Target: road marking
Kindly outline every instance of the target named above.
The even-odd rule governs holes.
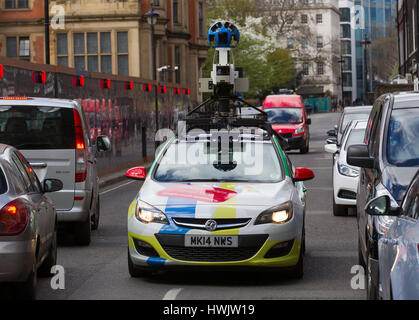
[[[177,295],[181,292],[182,288],[176,288],[169,290],[165,295],[162,300],[176,300]]]
[[[107,193],[118,189],[125,186],[135,182],[136,181],[130,181],[128,182],[127,182],[123,184],[118,186],[105,191],[99,193],[99,195],[102,195]]]

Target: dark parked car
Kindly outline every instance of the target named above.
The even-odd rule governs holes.
[[[382,196],[371,200],[366,209],[367,213],[373,216],[396,216],[397,223],[393,223],[388,232],[380,239],[378,247],[379,253],[379,278],[380,298],[386,299],[409,300],[419,300],[419,170],[407,192],[401,206],[393,209],[390,204],[390,198],[387,196]]]
[[[378,240],[388,231],[395,219],[388,216],[368,216],[365,211],[365,206],[372,198],[388,195],[393,207],[400,204],[409,185],[419,167],[419,145],[416,140],[419,136],[419,93],[408,92],[404,93],[396,93],[383,95],[377,99],[370,114],[365,135],[364,144],[349,147],[347,155],[348,164],[361,167],[357,196],[357,214],[359,241],[359,264],[366,266],[368,278],[367,292],[369,298],[376,298],[378,291]]]
[[[52,179],[47,179],[41,184],[32,168],[20,152],[11,146],[0,144],[0,271],[0,284],[4,282],[13,283],[18,292],[18,298],[33,299],[36,295],[37,276],[38,270],[41,275],[49,275],[52,266],[56,265],[57,249],[57,220],[56,209],[45,193],[57,191],[61,189],[63,185],[60,180]]]

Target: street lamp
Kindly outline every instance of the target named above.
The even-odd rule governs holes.
[[[151,26],[151,33],[152,55],[152,60],[153,76],[153,80],[157,81],[156,57],[156,50],[155,37],[154,26],[157,22],[157,20],[160,15],[156,12],[154,11],[152,6],[150,6],[150,10],[143,16],[147,19],[147,21]],[[155,87],[155,115],[156,133],[159,128],[159,121],[158,100],[158,89],[156,84]]]
[[[344,105],[344,91],[343,74],[343,65],[345,62],[344,58],[341,56],[339,60],[337,61],[340,65],[341,75],[341,89],[342,101],[341,99],[342,103],[342,109]]]
[[[364,36],[364,40],[360,41],[361,45],[365,46],[364,47],[364,57],[363,61],[364,65],[364,104],[367,104],[367,100],[368,82],[368,74],[367,55],[367,46],[371,44],[371,42],[368,38],[366,33]]]

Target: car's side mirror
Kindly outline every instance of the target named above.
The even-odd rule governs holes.
[[[43,192],[46,193],[56,192],[62,190],[63,186],[63,184],[61,180],[55,179],[45,179],[43,182]]]
[[[330,129],[332,130],[328,130],[327,133],[328,136],[335,137],[337,136],[336,130],[334,129]]]
[[[110,138],[104,135],[101,135],[96,138],[96,143],[97,149],[99,152],[103,152],[108,151],[111,149],[111,143]]]
[[[326,141],[327,144],[336,144],[337,146],[337,139],[335,138],[328,138]]]
[[[374,168],[374,158],[370,157],[368,149],[368,146],[364,144],[361,144],[357,145],[353,145],[349,146],[347,153],[347,163],[350,165],[358,167],[366,168],[370,168],[370,169]]]
[[[336,144],[330,143],[331,144],[327,144],[324,146],[324,150],[329,153],[334,154],[338,152],[339,150],[339,149]]]
[[[294,182],[300,181],[304,181],[309,180],[314,178],[315,176],[312,170],[305,168],[296,168],[294,174],[294,179],[293,177]]]
[[[307,126],[308,125],[311,125],[312,121],[311,123],[311,118],[308,118],[306,121]]]
[[[386,196],[381,196],[373,199],[369,201],[365,207],[365,212],[370,215],[375,216],[381,216],[385,215],[390,216],[398,216],[400,212],[400,208],[394,209],[391,206],[391,204],[390,199],[388,195],[384,195]]]
[[[147,174],[146,173],[146,169],[143,167],[136,167],[129,169],[126,173],[126,177],[132,179],[138,180],[142,180],[146,179]]]

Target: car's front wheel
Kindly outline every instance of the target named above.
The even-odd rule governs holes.
[[[95,209],[94,213],[92,217],[92,227],[91,225],[92,230],[97,230],[99,226],[100,212],[100,198],[98,194],[97,196],[97,201],[96,199]]]
[[[336,216],[348,216],[348,207],[343,205],[337,205],[333,196],[333,215]]]
[[[128,250],[128,268],[130,276],[134,278],[146,277],[151,275],[152,273],[151,271],[145,268],[139,267],[134,265],[134,264],[129,253],[129,248]]]
[[[367,259],[366,278],[366,287],[367,299],[370,300],[377,300],[378,298],[378,289],[374,283],[374,282],[372,278],[371,261],[370,253],[368,249],[367,255]]]

